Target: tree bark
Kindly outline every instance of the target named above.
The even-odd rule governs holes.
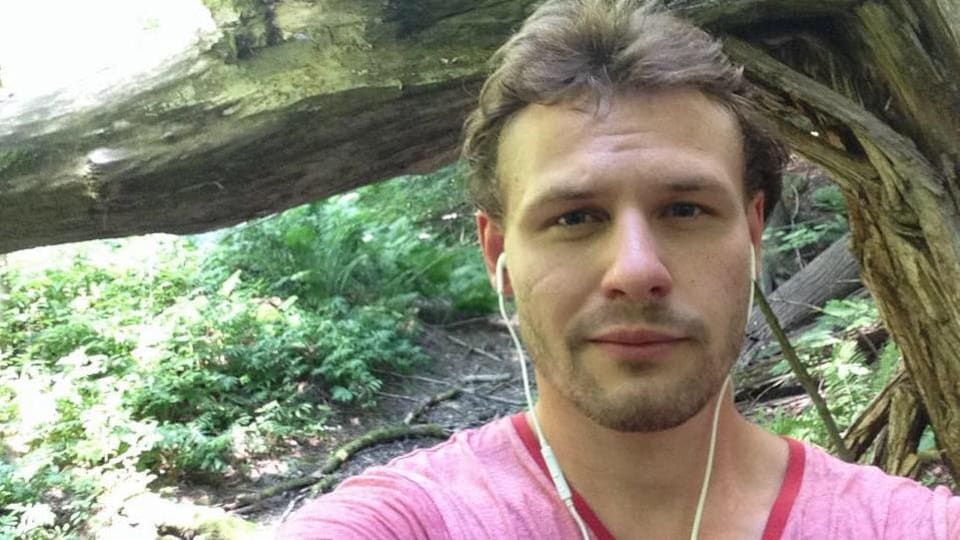
[[[915,385],[907,378],[903,383],[894,389],[890,398],[889,414],[886,429],[886,437],[876,453],[874,463],[884,470],[892,474],[916,478],[920,463],[918,452],[921,437],[927,422]]]
[[[69,89],[36,103],[0,92],[0,253],[46,244],[156,232],[191,233],[219,228],[398,175],[430,171],[455,159],[462,121],[475,98],[487,58],[525,16],[533,0],[431,0],[414,3],[392,0],[382,2],[210,0],[219,31],[175,58],[163,72],[112,91],[109,101],[88,107],[98,96],[76,95]]]
[[[887,425],[889,419],[892,397],[905,382],[909,380],[904,371],[899,370],[881,391],[858,415],[844,435],[845,442],[855,459],[860,459],[867,451]]]
[[[726,43],[729,54],[745,65],[749,77],[760,87],[765,106],[783,127],[795,149],[826,169],[843,190],[848,204],[854,251],[861,267],[863,280],[876,299],[884,321],[903,352],[905,367],[916,387],[947,464],[955,478],[960,470],[960,309],[960,168],[960,88],[954,76],[960,63],[960,11],[951,0],[929,0],[915,3],[892,0],[862,2],[812,27],[795,28],[774,38],[761,38],[749,43],[731,36]]]

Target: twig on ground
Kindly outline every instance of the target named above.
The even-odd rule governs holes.
[[[278,523],[282,523],[286,521],[286,520],[300,501],[302,501],[307,495],[306,490],[296,495],[290,502],[283,513],[280,517]]]
[[[488,389],[487,388],[488,395],[492,395],[509,386],[514,383],[512,379],[510,380],[501,382]]]
[[[447,335],[447,338],[453,342],[471,351],[497,361],[500,362],[505,362],[505,360],[489,352],[474,346],[462,340],[451,335]]]
[[[527,404],[523,401],[483,394],[471,389],[459,388],[462,392],[481,398],[505,404],[516,406],[523,406]]]
[[[492,321],[489,316],[484,316],[482,317],[476,317],[453,322],[449,323],[443,325],[443,328],[447,329],[459,327],[479,323],[484,323],[488,324]]]
[[[420,375],[404,374],[387,370],[373,369],[373,372],[392,376],[400,378],[404,378],[414,380],[447,386],[451,386],[450,382]]]
[[[432,396],[427,400],[420,404],[406,415],[403,420],[403,424],[410,425],[414,420],[425,412],[430,408],[446,400],[453,399],[460,395],[462,389],[456,388],[451,388],[444,392]]]
[[[482,374],[468,375],[461,378],[461,382],[465,383],[488,382],[501,382],[510,380],[513,376],[511,373],[496,373],[494,374]]]
[[[458,388],[464,393],[481,398],[501,403],[517,406],[522,406],[526,403],[518,400],[514,400],[507,398],[502,398],[478,392],[472,389],[464,388],[454,385],[449,382],[420,375],[407,375],[385,370],[373,370],[373,371],[393,376],[426,382],[454,388]]]
[[[416,403],[420,403],[420,400],[415,398],[398,394],[395,394],[383,391],[377,391],[376,393],[381,396],[408,401]]]

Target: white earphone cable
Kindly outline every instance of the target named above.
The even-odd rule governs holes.
[[[590,540],[589,531],[574,505],[571,490],[545,437],[534,409],[531,388],[524,353],[519,339],[507,315],[503,291],[504,287],[503,271],[506,263],[505,253],[501,253],[496,263],[496,288],[500,313],[515,346],[520,364],[525,396],[533,426],[540,444],[541,452],[557,492],[575,521],[584,540]],[[690,535],[690,540],[698,540],[700,528],[705,507],[713,470],[720,411],[722,402],[727,389],[731,384],[731,376],[725,379],[717,398],[712,419],[706,466]],[[748,312],[752,309],[754,298],[754,284],[756,277],[756,264],[754,248],[751,243],[750,256],[750,286]]]
[[[590,536],[588,528],[574,506],[572,493],[553,452],[544,435],[534,408],[530,382],[524,353],[519,339],[507,315],[503,291],[504,289],[503,270],[506,260],[504,254],[501,254],[497,261],[496,274],[496,285],[500,312],[515,346],[521,368],[521,373],[526,400],[531,419],[540,445],[540,450],[549,473],[559,496],[576,523],[584,540],[589,540]]]

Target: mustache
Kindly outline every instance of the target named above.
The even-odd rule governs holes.
[[[659,303],[619,303],[607,305],[582,313],[569,329],[568,336],[572,343],[582,342],[609,328],[625,326],[640,327],[669,333],[673,335],[679,335],[704,344],[709,338],[706,325],[700,317]]]

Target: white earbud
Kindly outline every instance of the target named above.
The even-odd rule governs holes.
[[[496,263],[495,279],[496,281],[496,293],[500,296],[504,294],[504,271],[506,264],[506,256],[504,251],[499,256]]]
[[[755,284],[757,276],[756,265],[756,255],[754,246],[750,243],[750,259],[749,263],[750,271],[749,294],[748,313],[748,325],[749,323],[749,314],[752,310],[754,304],[755,288]]]

